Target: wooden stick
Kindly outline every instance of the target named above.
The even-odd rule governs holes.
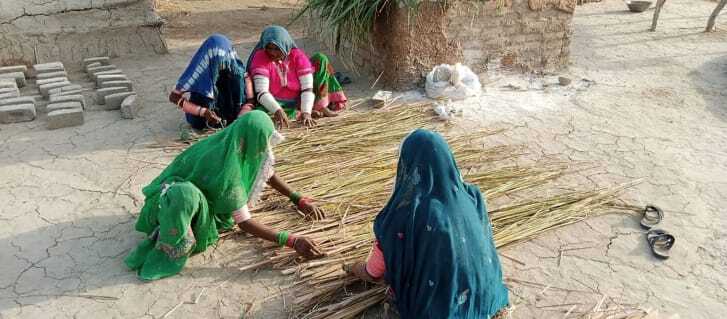
[[[268,265],[272,262],[269,260],[265,260],[254,264],[239,268],[239,271],[244,272],[244,271],[257,269],[264,266]]]
[[[652,25],[650,29],[651,33],[652,32],[656,31],[657,24],[660,12],[666,1],[667,0],[658,0],[656,5],[655,7],[655,11],[653,16]]]
[[[166,318],[172,314],[175,311],[185,303],[183,302],[179,302],[179,303],[169,310],[161,317],[162,319]]]
[[[705,32],[715,32],[716,28],[715,23],[716,23],[716,19],[719,14],[727,4],[727,0],[721,0],[716,7],[710,16],[708,20],[707,26],[705,30]]]
[[[373,83],[370,88],[371,89],[373,89],[376,85],[384,73],[386,71],[382,71],[377,78]]]

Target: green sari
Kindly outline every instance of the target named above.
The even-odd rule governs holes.
[[[314,110],[320,110],[330,105],[330,109],[334,111],[339,111],[343,109],[347,100],[342,87],[335,76],[335,72],[329,59],[327,56],[321,53],[316,53],[311,57],[311,61],[315,70],[313,75],[314,79],[314,87],[316,98],[314,106]]]
[[[293,120],[297,120],[297,113],[298,109],[299,101],[295,100],[288,100],[280,99],[276,98],[276,100],[282,108],[285,113],[289,119]],[[257,103],[254,110],[259,110],[265,112],[268,110],[261,104]]]
[[[283,138],[276,132],[268,115],[263,112],[251,111],[239,118],[230,126],[195,144],[177,156],[171,164],[142,191],[146,199],[136,224],[136,230],[147,234],[148,238],[126,257],[125,262],[128,267],[136,271],[142,280],[154,280],[180,273],[189,255],[203,251],[218,241],[218,230],[230,229],[234,224],[231,213],[247,205],[252,206],[256,203],[267,180],[272,174],[273,155],[271,150],[272,144]]]

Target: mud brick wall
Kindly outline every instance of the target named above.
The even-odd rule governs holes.
[[[140,52],[165,53],[166,47],[161,36],[160,29],[162,21],[153,11],[153,0],[48,0],[42,1],[20,0],[0,0],[0,66],[22,64],[28,65],[54,61],[61,61],[69,65],[91,56],[117,56]]]
[[[453,1],[424,1],[415,13],[393,5],[378,21],[368,43],[354,47],[348,43],[342,43],[340,55],[358,70],[376,77],[380,74],[382,83],[391,89],[407,89],[421,84],[424,76],[436,65],[443,63],[455,63],[460,62],[469,66],[477,73],[484,73],[488,67],[502,67],[525,71],[553,71],[568,64],[570,40],[572,33],[572,17],[577,0],[549,0]],[[313,16],[309,25],[310,34],[332,47],[334,43],[333,38],[325,32],[325,27]]]

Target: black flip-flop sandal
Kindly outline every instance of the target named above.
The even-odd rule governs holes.
[[[352,82],[351,78],[348,76],[347,76],[340,72],[336,72],[335,71],[334,76],[339,83],[340,84],[343,86],[344,85],[351,84]]]
[[[667,232],[663,230],[659,229],[653,229],[646,233],[647,241],[654,255],[659,258],[664,259],[668,259],[670,256],[670,250],[673,246],[675,242],[675,237]]]
[[[643,216],[640,222],[641,227],[648,230],[652,228],[661,222],[664,216],[663,211],[659,207],[652,205],[646,205],[643,211]]]

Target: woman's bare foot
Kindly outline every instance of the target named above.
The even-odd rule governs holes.
[[[331,110],[327,108],[322,109],[324,110],[317,111],[313,111],[311,115],[315,119],[327,117],[334,117],[338,116],[338,113]]]
[[[335,117],[339,115],[338,113],[333,111],[326,107],[327,108],[322,108],[324,109],[320,112],[322,113],[324,117]]]

